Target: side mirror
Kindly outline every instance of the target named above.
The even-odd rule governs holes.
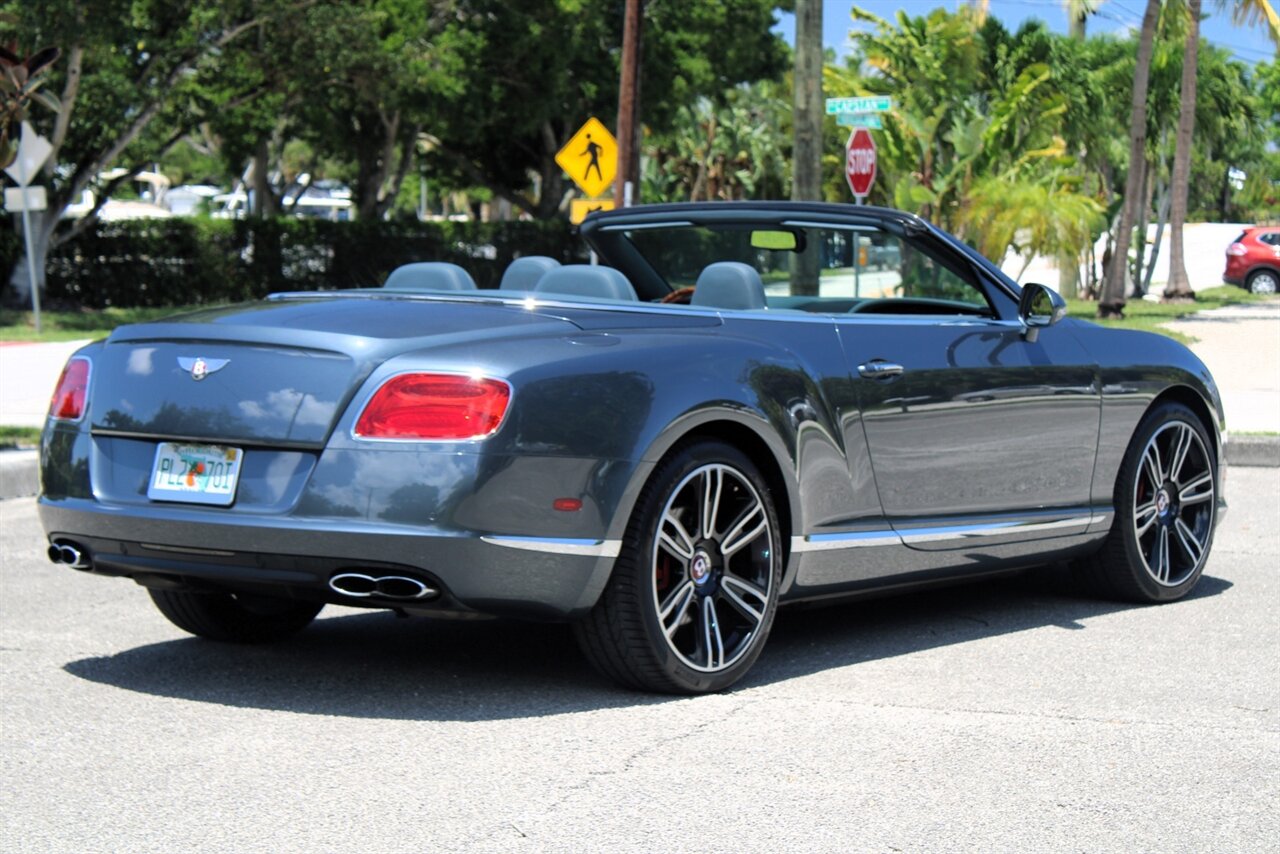
[[[1019,317],[1024,327],[1023,334],[1026,341],[1033,343],[1037,340],[1039,328],[1053,326],[1067,315],[1067,305],[1064,299],[1056,292],[1038,283],[1029,283],[1023,287],[1018,309]]]

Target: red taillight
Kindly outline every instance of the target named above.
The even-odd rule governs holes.
[[[62,372],[52,397],[49,412],[51,418],[62,420],[77,421],[83,416],[87,397],[90,369],[89,359],[82,357],[74,357],[67,362]]]
[[[1247,254],[1248,250],[1244,245],[1238,242],[1236,242],[1229,245],[1226,250],[1226,254],[1229,256],[1242,256]]]
[[[494,433],[501,423],[510,399],[510,388],[504,381],[445,374],[414,373],[393,377],[381,386],[366,406],[355,427],[355,435],[362,438],[424,440],[463,440],[480,438]]]

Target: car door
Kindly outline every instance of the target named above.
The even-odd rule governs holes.
[[[836,322],[857,393],[875,480],[886,517],[908,546],[926,550],[969,548],[978,540],[989,544],[1084,532],[1090,521],[1089,497],[1098,437],[1100,397],[1091,360],[1064,324],[1038,330],[1038,336],[1026,336],[1010,294],[999,293],[966,256],[934,235],[911,238],[880,232],[870,239],[880,247],[870,255],[882,260],[859,304]]]

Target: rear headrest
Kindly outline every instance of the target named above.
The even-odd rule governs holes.
[[[609,267],[593,265],[567,265],[548,270],[538,281],[534,289],[536,293],[580,298],[637,301],[637,296],[631,284],[621,272]]]
[[[390,274],[383,286],[385,288],[417,290],[440,290],[453,291],[476,290],[477,286],[468,272],[458,265],[445,262],[418,262],[400,266]]]
[[[504,272],[499,285],[499,290],[533,290],[536,284],[543,274],[552,269],[560,267],[560,262],[552,258],[544,256],[525,256],[512,261]]]
[[[702,271],[696,282],[691,304],[724,309],[762,309],[766,307],[763,283],[757,271],[749,265],[738,262],[718,262],[709,265]]]

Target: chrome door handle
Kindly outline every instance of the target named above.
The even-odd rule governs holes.
[[[884,379],[899,376],[905,371],[903,365],[877,360],[858,365],[858,372],[862,377],[876,379]]]

